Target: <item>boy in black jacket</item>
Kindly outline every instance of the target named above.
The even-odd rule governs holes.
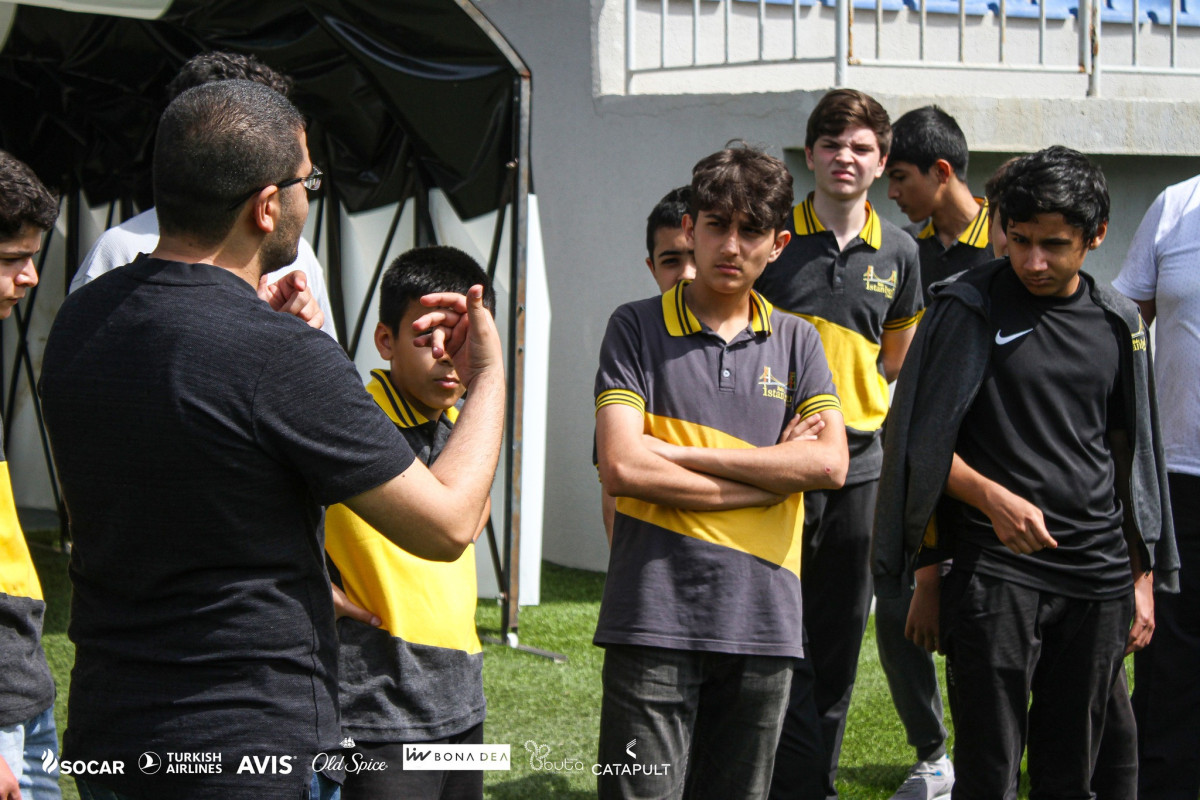
[[[1100,244],[1106,232],[1109,202],[1103,174],[1084,155],[1054,146],[1013,163],[1000,200],[1000,215],[1008,237],[1009,259],[976,269],[936,292],[903,368],[889,421],[872,564],[879,593],[899,591],[899,579],[924,545],[953,546],[954,565],[942,590],[940,628],[915,635],[934,637],[952,665],[958,775],[953,797],[1015,797],[1021,756],[1028,742],[1032,791],[1048,797],[1089,796],[1106,706],[1127,643],[1149,638],[1148,620],[1132,618],[1134,591],[1150,592],[1152,570],[1169,587],[1178,569],[1149,367],[1147,334],[1133,305],[1079,271],[1088,252]]]

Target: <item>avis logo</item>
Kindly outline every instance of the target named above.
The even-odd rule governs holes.
[[[255,756],[243,756],[236,771],[237,774],[255,774],[259,775],[268,774],[287,775],[292,773],[292,761],[295,757],[290,755],[279,756],[272,755],[263,757]]]

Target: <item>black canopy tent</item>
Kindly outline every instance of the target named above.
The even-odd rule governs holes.
[[[412,202],[416,244],[437,242],[429,210],[429,191],[439,188],[462,220],[496,211],[487,272],[495,276],[507,224],[509,284],[507,445],[503,465],[506,490],[500,548],[489,522],[489,538],[502,597],[504,637],[514,644],[518,612],[521,515],[521,427],[523,399],[531,77],[521,59],[470,0],[260,0],[256,2],[174,0],[153,20],[113,14],[82,13],[23,4],[16,6],[0,60],[0,146],[30,164],[44,181],[63,192],[65,223],[65,275],[68,283],[83,255],[79,220],[88,205],[108,204],[108,224],[116,224],[151,204],[150,169],[155,123],[165,104],[165,87],[183,62],[200,51],[220,50],[250,53],[294,80],[292,99],[308,118],[311,156],[327,175],[316,214],[315,250],[325,236],[327,282],[340,340],[354,358],[369,309],[369,291],[357,314],[345,314],[341,214],[397,205],[370,285],[375,286],[406,206]],[[3,388],[5,426],[11,426],[22,372],[41,428],[34,385],[37,377],[28,341],[31,319],[57,310],[37,307],[35,290],[16,314],[16,354]],[[41,435],[55,500],[66,537],[65,516],[42,430]]]

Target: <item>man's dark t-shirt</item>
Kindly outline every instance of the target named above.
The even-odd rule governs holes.
[[[973,570],[1041,590],[1084,599],[1104,599],[1121,595],[1132,587],[1128,556],[1121,528],[1122,508],[1116,495],[1113,457],[1108,442],[1108,432],[1125,426],[1121,391],[1119,338],[1121,330],[1090,297],[1086,279],[1081,277],[1078,291],[1068,298],[1040,298],[1029,293],[1010,268],[999,273],[990,288],[990,318],[994,332],[991,361],[979,391],[962,424],[955,450],[969,466],[1041,508],[1047,529],[1059,546],[1027,555],[1014,554],[1000,543],[987,517],[975,508],[949,499],[942,506],[950,513],[941,520],[958,531],[954,568]]]
[[[319,527],[321,508],[384,483],[410,466],[414,454],[366,391],[352,364],[332,339],[263,303],[246,282],[222,268],[141,258],[71,294],[63,304],[46,346],[40,390],[74,539],[70,636],[76,649],[63,758],[124,761],[124,775],[88,776],[98,783],[135,796],[183,798],[305,797],[314,754],[339,745],[336,693],[337,642]],[[174,757],[199,754],[208,770],[170,769]],[[148,750],[164,762],[156,774],[142,774],[137,759]],[[212,774],[213,754],[219,754],[220,774]]]

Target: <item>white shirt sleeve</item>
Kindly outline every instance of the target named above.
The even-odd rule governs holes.
[[[1155,299],[1158,281],[1158,242],[1165,204],[1165,192],[1159,194],[1146,213],[1135,234],[1121,271],[1113,283],[1114,288],[1134,301],[1147,301]]]
[[[101,275],[132,262],[139,253],[150,253],[157,247],[159,235],[156,212],[152,208],[110,229],[99,236],[81,263],[69,286],[68,292],[73,292]]]

